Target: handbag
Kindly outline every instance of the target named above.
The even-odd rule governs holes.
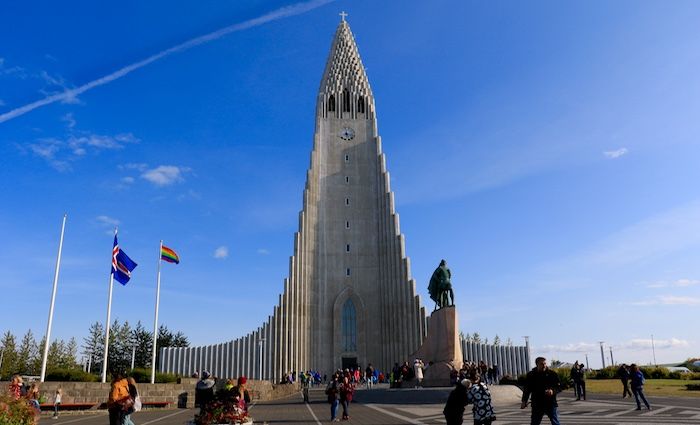
[[[134,401],[134,403],[133,408],[134,412],[138,412],[142,410],[142,401],[140,397],[140,395],[137,395]]]

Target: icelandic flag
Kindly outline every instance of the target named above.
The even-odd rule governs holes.
[[[115,234],[114,240],[111,272],[114,276],[115,279],[123,285],[126,285],[130,279],[132,270],[138,265],[125,254],[120,248],[117,241],[117,235]]]

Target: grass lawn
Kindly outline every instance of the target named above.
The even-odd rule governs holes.
[[[644,388],[644,393],[649,396],[671,396],[694,397],[700,398],[700,391],[688,391],[685,384],[699,384],[700,381],[694,380],[658,379],[647,379]],[[622,382],[618,379],[609,379],[605,380],[593,379],[586,379],[586,391],[592,393],[596,393],[617,394],[622,396]]]

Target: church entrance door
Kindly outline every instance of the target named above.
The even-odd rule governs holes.
[[[355,357],[342,357],[342,368],[343,370],[348,369],[355,369],[358,367],[357,362],[357,358]]]

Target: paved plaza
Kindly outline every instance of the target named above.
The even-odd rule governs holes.
[[[653,410],[636,411],[634,401],[609,395],[591,395],[588,401],[574,401],[571,391],[560,394],[560,405],[561,421],[563,425],[595,424],[700,424],[700,398],[670,398],[650,397]],[[357,425],[376,424],[398,425],[403,424],[428,425],[445,423],[442,413],[446,389],[399,390],[375,389],[371,394],[363,390],[356,391],[358,402],[352,404],[349,423]],[[330,422],[329,406],[325,401],[325,395],[322,389],[311,390],[311,405],[303,404],[300,395],[280,400],[254,404],[250,410],[256,424],[318,424]],[[184,425],[193,417],[195,410],[189,409],[146,410],[132,416],[136,425]],[[105,412],[63,415],[57,421],[45,416],[39,424],[107,425],[108,421]],[[518,403],[509,402],[496,406],[498,420],[495,424],[502,425],[529,424],[529,410],[521,410]],[[471,418],[465,415],[465,424],[472,424]]]

